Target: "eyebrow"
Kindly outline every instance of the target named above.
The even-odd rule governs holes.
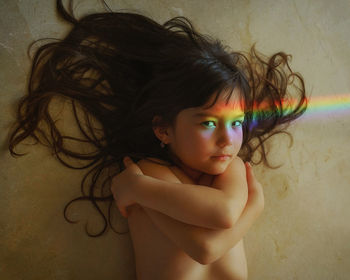
[[[219,116],[213,114],[207,113],[197,113],[192,116],[197,117],[210,117],[210,116],[212,117],[219,118]],[[236,118],[244,117],[246,115],[243,113],[240,114],[236,115],[233,117]]]

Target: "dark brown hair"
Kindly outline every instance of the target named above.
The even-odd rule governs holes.
[[[256,151],[260,151],[260,159],[255,164],[262,162],[272,168],[268,162],[265,141],[273,135],[285,133],[292,137],[286,130],[288,124],[304,113],[307,103],[303,78],[299,74],[292,71],[289,65],[290,56],[281,51],[269,57],[259,54],[253,45],[249,53],[232,51],[218,40],[198,32],[186,17],[175,17],[161,25],[149,18],[137,13],[111,12],[91,14],[77,20],[70,9],[65,9],[60,0],[57,0],[57,8],[60,16],[74,26],[65,38],[53,40],[39,47],[34,54],[27,94],[19,101],[16,124],[9,138],[9,150],[13,156],[25,155],[14,151],[15,146],[28,137],[34,138],[37,142],[49,146],[60,161],[68,167],[78,169],[90,168],[81,183],[82,196],[70,201],[64,209],[64,217],[71,222],[66,215],[67,208],[73,201],[90,200],[104,219],[104,228],[97,234],[87,233],[91,236],[100,236],[105,232],[110,221],[110,211],[113,200],[108,183],[111,177],[124,169],[122,158],[127,155],[136,161],[146,157],[154,157],[173,163],[167,149],[161,149],[159,140],[153,134],[152,122],[154,116],[160,116],[164,122],[173,124],[178,113],[186,108],[204,106],[215,91],[218,95],[228,89],[239,88],[245,104],[245,119],[243,125],[243,145],[238,155],[245,161],[251,161]],[[54,97],[62,97],[70,101],[77,125],[82,134],[81,138],[61,134],[49,110],[49,104]],[[68,142],[90,143],[94,151],[84,153],[78,149],[70,149]],[[103,171],[115,165],[118,170],[97,184]],[[105,201],[109,203],[107,218],[97,201]],[[77,159],[86,164],[78,166],[72,165],[71,159]],[[79,118],[78,107],[82,109],[85,123]],[[99,128],[94,127],[92,120],[99,124]],[[86,183],[89,176],[92,182]]]

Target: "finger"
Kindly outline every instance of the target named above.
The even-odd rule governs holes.
[[[245,165],[247,166],[247,170],[246,174],[247,178],[248,188],[252,190],[260,191],[261,190],[262,192],[262,187],[260,182],[257,179],[253,171],[253,169],[249,162]]]
[[[249,162],[245,162],[246,170],[247,170],[247,174],[250,173],[252,173],[252,167],[250,163]]]
[[[126,156],[125,158],[124,156],[123,162],[126,167],[127,167],[132,164],[133,164],[133,162],[130,157]]]
[[[124,218],[128,218],[127,217],[126,209],[124,208],[123,208],[119,209],[119,210],[121,214]]]
[[[135,175],[144,175],[142,171],[138,165],[138,164],[133,161],[130,157],[126,157],[123,159],[125,167],[129,169],[129,171]]]
[[[123,213],[124,218],[128,218],[128,215],[126,210],[124,210]]]
[[[246,171],[247,171],[246,173],[247,179],[249,182],[254,178],[255,178],[251,164],[248,162],[246,162]]]

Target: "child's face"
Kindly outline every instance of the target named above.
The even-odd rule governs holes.
[[[226,94],[222,93],[212,107],[206,110],[201,107],[189,108],[182,111],[177,115],[175,127],[171,127],[167,129],[168,134],[167,143],[170,149],[181,161],[185,168],[189,168],[193,171],[203,172],[208,174],[215,175],[223,173],[229,164],[238,153],[241,147],[243,135],[242,130],[242,123],[244,119],[244,110],[241,105],[238,95],[236,88],[226,105]],[[213,102],[215,95],[209,101],[204,107]],[[227,155],[229,156],[218,157],[222,155]]]

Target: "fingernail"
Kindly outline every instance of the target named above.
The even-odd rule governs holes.
[[[251,162],[246,162],[249,167],[252,167],[250,163]]]

